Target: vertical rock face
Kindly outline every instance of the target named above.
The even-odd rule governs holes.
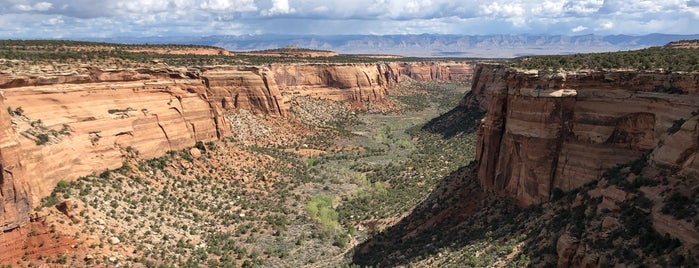
[[[283,116],[285,113],[285,108],[280,105],[278,87],[268,70],[256,67],[249,67],[245,68],[221,68],[206,70],[201,74],[215,102],[220,104],[223,108],[228,110],[239,109],[244,109],[265,114],[278,115]]]
[[[693,75],[623,72],[603,73],[599,72],[578,74],[549,74],[545,75],[513,71],[497,65],[479,65],[475,71],[472,92],[463,102],[479,107],[487,112],[480,129],[477,147],[478,175],[483,186],[488,190],[513,195],[524,205],[546,202],[554,189],[571,190],[600,177],[605,170],[618,164],[636,159],[649,150],[656,149],[652,159],[659,164],[682,168],[687,172],[696,172],[697,117],[692,114],[699,109],[699,77]],[[668,132],[679,119],[686,119],[677,132],[673,133]]]
[[[697,157],[697,152],[699,148],[699,109],[695,115],[685,120],[676,121],[672,133],[664,136],[661,140],[658,148],[653,151],[651,158],[656,165],[667,167],[674,169],[679,169],[685,175],[690,176],[699,177],[699,157]]]
[[[237,70],[209,70],[214,78],[210,79],[194,74],[175,71],[157,71],[147,70],[104,73],[100,71],[90,70],[91,75],[85,75],[80,79],[22,76],[16,80],[6,79],[6,85],[18,86],[0,90],[0,124],[1,128],[0,139],[0,231],[10,230],[28,221],[30,210],[39,204],[39,200],[50,193],[59,180],[69,180],[106,169],[118,168],[124,160],[123,155],[130,149],[139,152],[144,159],[160,156],[169,150],[176,150],[192,146],[198,141],[210,141],[231,135],[231,124],[225,121],[223,105],[220,100],[241,93],[234,90],[249,90],[244,97],[260,101],[242,107],[263,112],[277,113],[281,110],[277,104],[268,102],[277,92],[264,86],[263,76]],[[228,74],[223,79],[242,81],[240,87],[228,87],[225,83],[217,81],[219,71]],[[207,85],[207,81],[215,80],[214,85]],[[61,83],[66,81],[72,81],[77,83]],[[54,81],[39,83],[35,81]]]
[[[456,62],[425,62],[423,63],[408,63],[400,64],[399,67],[400,73],[419,81],[429,81],[440,80],[445,81],[449,80],[458,81],[464,81],[470,78],[473,73],[472,66],[471,64]]]
[[[346,100],[357,102],[374,102],[384,99],[388,88],[395,86],[399,80],[399,76],[388,64],[299,64],[297,65],[272,65],[271,69],[274,73],[274,77],[277,85],[284,90],[291,91],[297,91],[303,94],[314,95],[339,101]]]
[[[274,74],[275,82],[282,91],[293,91],[306,95],[312,95],[340,101],[348,100],[357,103],[384,101],[389,89],[395,87],[401,80],[401,74],[419,81],[464,81],[470,78],[472,73],[471,63],[456,63],[433,62],[431,63],[383,63],[361,64],[280,64],[271,65],[271,70]]]
[[[163,79],[128,82],[71,84],[15,88],[1,92],[6,99],[2,105],[3,124],[10,126],[3,131],[15,131],[3,135],[3,139],[15,139],[15,144],[3,144],[3,166],[20,166],[26,169],[23,176],[14,175],[15,183],[19,181],[28,185],[32,190],[31,204],[36,205],[40,198],[49,194],[60,179],[71,180],[88,173],[119,167],[123,160],[124,150],[129,147],[139,151],[143,158],[152,158],[163,154],[169,150],[176,150],[190,146],[199,141],[215,140],[230,133],[230,127],[222,123],[221,108],[208,103],[204,85],[197,79],[187,79],[171,80]],[[6,150],[14,150],[6,154]]]
[[[0,113],[0,231],[12,229],[29,220],[29,213],[31,210],[30,193],[27,185],[24,179],[25,168],[20,164],[20,145],[16,134],[11,126],[8,113]],[[1,97],[0,99],[0,104],[4,103]]]

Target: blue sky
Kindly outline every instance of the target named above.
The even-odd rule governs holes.
[[[650,33],[699,34],[699,0],[582,0],[578,1],[536,0],[455,1],[437,0],[345,0],[338,1],[308,0],[111,0],[102,1],[80,0],[0,0],[0,38],[95,38],[108,37],[191,36],[263,34],[312,34],[321,35],[344,34],[419,34],[423,33],[480,35],[489,34],[558,34],[571,35],[594,34],[602,35],[615,34],[641,35]]]

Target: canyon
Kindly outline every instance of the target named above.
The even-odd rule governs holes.
[[[439,267],[457,264],[464,267],[487,267],[506,264],[516,267],[632,267],[643,265],[666,267],[696,266],[695,251],[699,241],[696,200],[699,196],[696,152],[699,139],[697,124],[699,118],[698,77],[695,73],[655,71],[605,70],[550,71],[519,69],[510,65],[476,64],[470,90],[457,107],[426,124],[423,128],[442,135],[447,140],[477,133],[474,161],[442,178],[426,198],[399,222],[358,246],[352,260],[360,265]]]
[[[19,74],[0,74],[0,105],[5,112],[0,116],[3,131],[0,146],[2,174],[0,182],[0,231],[7,232],[29,222],[31,210],[62,180],[71,181],[81,176],[120,167],[129,153],[136,152],[144,159],[160,156],[166,152],[191,147],[196,143],[221,139],[236,131],[224,115],[239,110],[246,110],[262,116],[284,117],[288,108],[286,102],[294,95],[305,95],[347,101],[350,107],[361,109],[371,102],[380,107],[389,91],[399,83],[402,75],[421,81],[464,80],[470,76],[472,64],[464,62],[422,63],[331,64],[276,64],[244,67],[228,66],[189,68],[139,69],[132,70],[81,68],[61,73]]]
[[[154,59],[136,63],[150,68],[77,67],[48,71],[27,63],[22,71],[0,72],[0,243],[9,253],[0,254],[0,263],[62,263],[72,253],[71,264],[188,264],[206,261],[208,265],[256,263],[272,266],[285,263],[322,267],[336,264],[441,266],[459,264],[478,267],[497,263],[517,266],[555,264],[561,267],[596,267],[615,264],[693,265],[693,251],[699,243],[696,202],[699,171],[699,75],[695,72],[611,70],[537,71],[502,64],[465,61],[427,61],[409,62],[354,59],[354,63],[322,63],[281,57],[264,64],[233,65],[225,64],[175,66],[170,60]],[[244,61],[231,54],[207,47],[198,55]],[[188,62],[192,55],[175,53]],[[145,52],[166,53],[158,47]],[[59,257],[54,262],[43,254]],[[109,58],[100,64],[112,66]]]

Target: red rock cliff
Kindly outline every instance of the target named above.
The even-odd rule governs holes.
[[[1,109],[0,164],[2,171],[0,182],[0,231],[10,230],[27,221],[31,209],[36,206],[41,198],[48,195],[60,179],[71,180],[87,174],[120,167],[127,147],[140,151],[141,158],[150,158],[162,155],[167,151],[193,146],[197,141],[209,141],[228,136],[231,132],[231,125],[223,117],[224,110],[242,108],[257,112],[280,115],[284,110],[276,100],[279,91],[262,70],[255,68],[236,68],[232,67],[183,70],[138,70],[106,71],[90,69],[81,69],[72,74],[0,76],[0,103]]]
[[[644,152],[654,149],[651,159],[654,164],[681,168],[682,172],[696,174],[699,169],[699,161],[696,156],[699,133],[697,125],[699,106],[699,75],[670,73],[607,72],[542,74],[513,71],[497,65],[480,65],[475,69],[472,92],[464,102],[476,106],[487,112],[480,127],[476,158],[479,162],[478,176],[484,189],[513,196],[523,205],[546,202],[554,189],[571,190],[600,177],[607,168],[639,158]],[[673,125],[683,123],[677,132],[668,131]]]
[[[353,107],[362,107],[366,103],[382,102],[389,93],[388,90],[395,87],[401,80],[402,76],[406,76],[418,81],[465,81],[471,78],[473,64],[464,62],[429,62],[427,63],[367,63],[345,64],[275,64],[270,66],[271,71],[280,90],[305,95],[310,95],[340,101],[349,101]]]
[[[399,77],[389,65],[383,64],[308,64],[278,65],[271,65],[276,83],[282,90],[297,91],[303,94],[315,95],[335,100],[346,100],[360,102],[371,102],[384,99],[388,88],[397,84]]]
[[[399,69],[401,74],[411,77],[413,79],[420,81],[431,81],[435,80],[450,81],[464,81],[470,79],[473,73],[472,64],[460,62],[426,62],[422,63],[404,63],[399,65]]]
[[[29,221],[29,213],[32,209],[29,188],[24,178],[26,169],[20,162],[20,143],[17,135],[10,123],[9,114],[4,112],[0,114],[0,209],[0,231],[17,228],[20,224]],[[0,105],[4,104],[2,98],[0,98]]]
[[[244,67],[240,68],[219,68],[206,70],[201,74],[215,102],[220,104],[225,110],[240,109],[244,109],[260,113],[283,116],[285,113],[285,108],[280,105],[279,96],[279,90],[273,78],[268,69],[256,67]]]

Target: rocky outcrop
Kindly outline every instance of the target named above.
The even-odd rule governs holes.
[[[139,53],[153,53],[157,54],[178,55],[213,55],[234,56],[235,54],[228,51],[224,49],[213,47],[189,47],[183,46],[177,47],[163,48],[152,46],[152,47],[135,45],[130,47],[126,48],[126,51],[134,52]]]
[[[176,150],[192,146],[198,141],[210,141],[229,136],[231,132],[231,124],[224,119],[224,110],[241,109],[275,115],[283,115],[284,110],[276,99],[279,93],[273,81],[261,69],[229,67],[182,70],[138,70],[106,71],[91,69],[81,69],[73,76],[67,74],[2,76],[0,94],[2,132],[0,136],[0,165],[2,169],[0,180],[0,231],[10,230],[28,221],[30,210],[39,204],[39,200],[50,193],[59,180],[72,180],[87,174],[120,167],[128,151],[137,152],[145,159],[159,156],[170,150]]]
[[[280,103],[280,95],[278,87],[268,69],[253,67],[247,67],[243,68],[219,68],[203,71],[202,76],[215,102],[220,104],[225,110],[242,109],[260,113],[283,116],[286,110]]]
[[[175,150],[191,146],[197,141],[210,141],[229,134],[231,129],[223,121],[222,110],[207,100],[206,87],[197,79],[179,79],[175,80],[154,80],[108,83],[70,84],[16,88],[2,91],[5,100],[3,104],[3,116],[13,113],[4,123],[11,125],[7,131],[15,131],[14,135],[3,136],[17,139],[16,147],[6,146],[1,147],[2,154],[12,155],[18,166],[24,167],[24,176],[15,178],[27,184],[32,191],[31,204],[36,206],[39,199],[51,192],[58,181],[63,179],[70,180],[89,173],[119,167],[124,159],[123,154],[129,147],[138,152],[146,159],[164,154],[167,150]]]
[[[59,84],[67,84],[88,83],[99,82],[122,81],[128,81],[143,80],[161,76],[168,76],[169,70],[103,70],[92,68],[81,68],[71,72],[61,73],[52,73],[46,74],[42,73],[34,74],[0,74],[0,88],[12,88],[30,86],[35,86]]]
[[[32,204],[30,199],[32,195],[25,179],[25,175],[26,169],[20,161],[22,152],[19,137],[10,123],[10,115],[4,112],[0,114],[0,231],[17,228],[21,224],[29,221],[29,214],[32,208]],[[0,98],[0,105],[4,106],[3,98]]]
[[[421,63],[404,63],[399,65],[400,69],[400,73],[418,81],[432,81],[436,80],[447,81],[465,81],[471,78],[473,73],[472,64],[468,64],[461,62],[423,62]]]
[[[276,83],[282,92],[287,92],[326,98],[339,101],[348,101],[356,104],[375,103],[385,100],[388,90],[395,87],[401,80],[402,76],[406,76],[418,81],[465,81],[471,78],[473,64],[464,62],[429,62],[427,63],[388,63],[326,64],[274,64],[269,67],[273,73]]]
[[[103,70],[92,68],[79,69],[69,73],[41,74],[22,74],[18,75],[0,74],[0,89],[71,84],[85,84],[105,82],[118,82],[156,80],[170,80],[174,81],[197,80],[193,83],[207,87],[202,93],[207,93],[209,97],[213,99],[225,109],[236,109],[240,108],[260,113],[282,115],[284,108],[280,106],[277,100],[279,93],[275,83],[268,75],[268,69],[256,67],[213,67],[203,68],[117,70]]]
[[[667,134],[662,136],[657,148],[652,152],[651,159],[656,165],[669,168],[673,170],[679,170],[682,175],[688,176],[699,177],[699,157],[696,155],[699,148],[699,108],[687,120],[683,117],[674,121]]]
[[[277,85],[284,91],[297,92],[304,95],[311,95],[341,101],[347,100],[354,102],[376,102],[385,98],[388,88],[395,86],[399,80],[399,76],[390,65],[384,64],[295,64],[293,65],[272,65],[271,68]]]
[[[286,48],[288,49],[262,51],[242,52],[237,52],[238,55],[254,56],[267,57],[285,57],[304,58],[327,57],[334,57],[340,55],[336,52],[331,51],[313,50],[298,49],[292,48]]]
[[[697,113],[699,109],[699,75],[674,73],[643,73],[630,71],[544,74],[512,70],[498,65],[480,65],[475,69],[472,91],[463,102],[487,111],[480,127],[476,158],[479,162],[478,176],[484,189],[514,196],[523,206],[548,201],[554,189],[571,190],[600,177],[605,170],[618,164],[637,159],[650,150],[656,149],[651,158],[653,163],[680,168],[687,173],[699,171],[696,158],[697,136]]]

